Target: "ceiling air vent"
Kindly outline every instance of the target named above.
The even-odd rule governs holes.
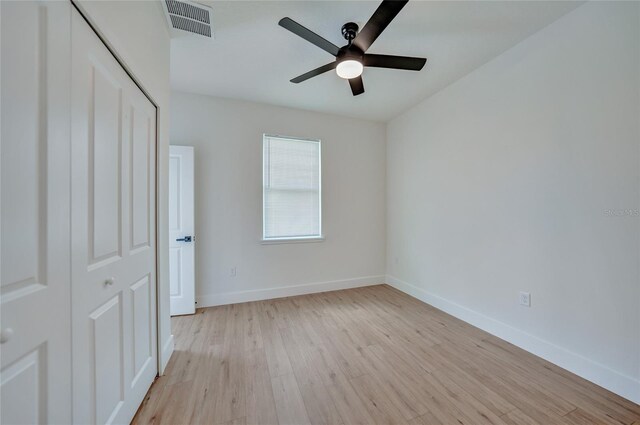
[[[212,20],[212,10],[210,7],[188,1],[168,0],[164,0],[162,3],[173,36],[190,35],[213,39],[213,34],[211,22]]]

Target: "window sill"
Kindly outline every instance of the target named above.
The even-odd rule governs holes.
[[[301,243],[313,243],[322,242],[326,239],[322,236],[318,237],[285,238],[275,239],[262,239],[261,244],[265,245],[278,244]]]

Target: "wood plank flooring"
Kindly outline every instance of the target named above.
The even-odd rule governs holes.
[[[199,309],[196,315],[172,318],[176,349],[164,375],[153,384],[132,423],[139,424],[345,424],[466,425],[498,424],[509,425],[583,425],[588,424],[631,425],[640,420],[640,407],[562,369],[385,285],[272,300]]]

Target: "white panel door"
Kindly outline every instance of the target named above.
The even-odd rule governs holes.
[[[71,115],[72,165],[71,169],[72,219],[72,301],[73,419],[76,424],[129,423],[157,373],[156,324],[155,183],[156,110],[77,12],[72,10],[72,68]]]
[[[194,238],[194,148],[189,146],[170,146],[170,153],[169,166],[170,170],[169,183],[169,212],[170,262],[170,309],[171,315],[178,315],[193,314],[195,310],[195,301]]]
[[[70,146],[69,123],[70,63],[70,6],[68,2],[4,2],[0,3],[1,27],[1,177],[0,204],[1,208],[0,299],[1,306],[0,341],[0,424],[71,423],[70,290]]]

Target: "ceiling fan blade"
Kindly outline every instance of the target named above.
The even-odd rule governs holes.
[[[317,76],[335,68],[337,65],[336,61],[331,63],[324,65],[292,79],[290,81],[293,83],[299,83],[311,78]]]
[[[279,20],[279,25],[304,39],[326,51],[336,57],[339,51],[339,47],[298,23],[287,17],[286,17]]]
[[[362,50],[363,52],[367,50],[406,4],[409,0],[383,0],[382,4],[377,9],[353,41],[352,44]]]
[[[362,94],[365,91],[364,88],[362,76],[358,76],[358,77],[351,79],[348,80],[353,94],[355,96]]]
[[[427,60],[426,58],[387,55],[369,54],[364,54],[363,66],[398,69],[418,71],[423,68]]]

